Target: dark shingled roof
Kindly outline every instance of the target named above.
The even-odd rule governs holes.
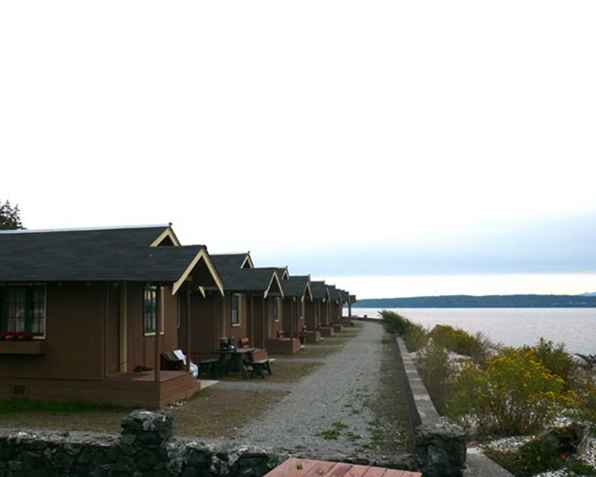
[[[324,281],[311,281],[310,283],[313,296],[314,299],[320,299],[327,298],[327,287]]]
[[[265,292],[269,286],[275,271],[271,269],[254,268],[250,269],[241,269],[237,263],[230,259],[230,255],[217,255],[211,255],[212,261],[220,276],[223,282],[224,290],[228,291],[247,292]]]
[[[235,269],[240,269],[242,265],[246,259],[249,255],[249,253],[238,253],[234,254],[219,254],[211,255],[212,260],[214,264],[223,270]]]
[[[301,298],[304,296],[307,286],[310,281],[310,276],[290,276],[288,279],[281,282],[284,289],[284,296],[289,297]]]
[[[54,231],[28,231],[13,233],[0,232],[0,281],[134,281],[156,281],[169,282],[177,280],[204,246],[200,245],[181,247],[148,247],[169,226],[152,226],[148,227]]]
[[[288,268],[286,267],[255,267],[255,269],[274,271],[276,272],[280,281],[282,280],[282,276],[284,273],[288,273]]]
[[[340,296],[337,289],[335,285],[327,285],[327,287],[329,291],[330,297],[330,301],[335,302],[339,301],[340,300]]]

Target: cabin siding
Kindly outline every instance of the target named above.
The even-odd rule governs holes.
[[[47,285],[45,354],[40,356],[16,355],[0,355],[0,377],[80,379],[102,379],[104,374],[104,326],[106,286],[75,284],[54,285]]]
[[[155,335],[145,336],[143,319],[143,294],[144,286],[140,284],[129,284],[127,288],[128,315],[127,319],[128,353],[128,371],[134,371],[136,367],[155,368]],[[159,327],[161,331],[161,319],[160,315],[162,308],[160,301],[163,296],[165,316],[164,329],[165,333],[159,334],[161,352],[171,351],[178,348],[177,314],[178,310],[178,297],[173,295],[171,287],[165,286],[163,294],[158,290],[158,301],[157,310]]]

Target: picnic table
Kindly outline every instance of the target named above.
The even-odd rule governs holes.
[[[354,465],[350,464],[304,459],[290,458],[264,476],[267,477],[365,477],[421,477],[420,473],[362,465]]]
[[[272,376],[271,364],[271,360],[265,357],[261,357],[258,349],[254,348],[244,347],[245,348],[223,349],[220,350],[220,362],[223,363],[223,369],[226,374],[233,372],[240,372],[245,379],[251,376],[258,376],[264,378],[266,373]]]

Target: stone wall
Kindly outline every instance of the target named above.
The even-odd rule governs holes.
[[[276,454],[269,450],[245,447],[217,447],[197,441],[174,440],[174,423],[172,417],[166,414],[143,411],[135,411],[123,420],[121,436],[114,436],[75,432],[22,432],[0,431],[0,477],[123,477],[127,476],[138,477],[190,477],[194,476],[211,477],[261,477],[280,463],[288,456]]]
[[[402,378],[402,386],[409,408],[409,429],[415,446],[414,450],[418,467],[422,472],[424,477],[462,477],[465,469],[466,455],[466,448],[465,433],[461,427],[451,423],[439,415],[416,368],[414,361],[410,356],[402,339],[397,336],[396,341],[400,357],[399,365]]]

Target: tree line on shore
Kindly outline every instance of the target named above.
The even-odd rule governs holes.
[[[460,295],[430,296],[399,298],[361,299],[352,305],[356,308],[555,308],[596,307],[596,296],[584,295],[546,295],[523,294],[519,295],[490,295],[482,296]]]

